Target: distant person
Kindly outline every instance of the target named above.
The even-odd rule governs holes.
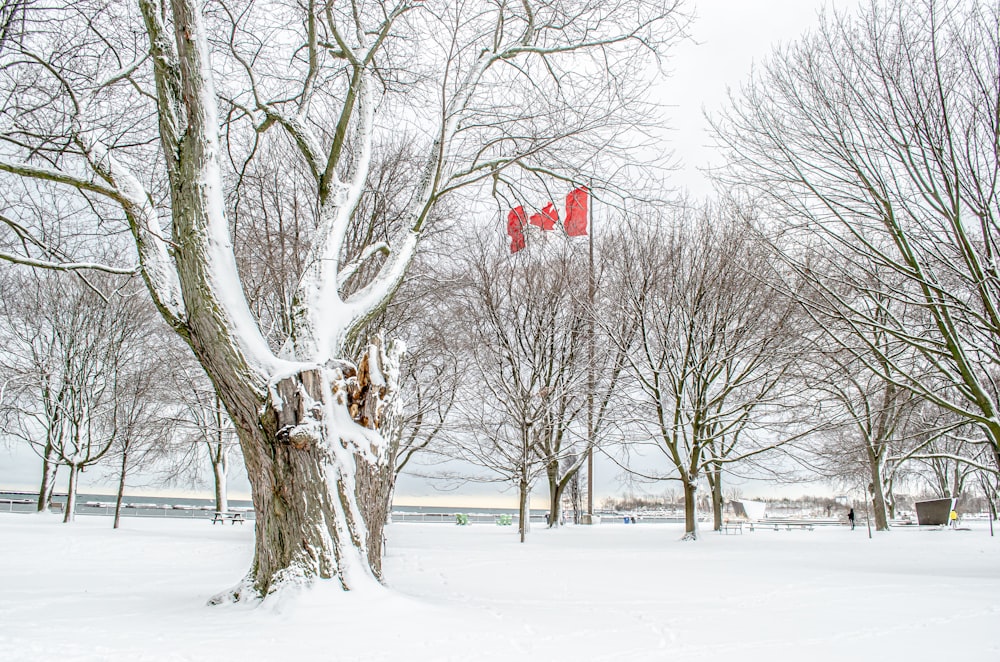
[[[957,528],[958,515],[955,510],[951,510],[950,515],[950,523],[952,528]]]
[[[849,511],[848,515],[848,519],[850,523],[851,529],[852,530],[856,529],[855,528],[855,514],[853,509],[852,507]]]

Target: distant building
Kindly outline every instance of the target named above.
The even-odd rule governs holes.
[[[848,496],[837,496],[833,498],[837,504],[843,506],[847,506],[850,504],[850,500]]]

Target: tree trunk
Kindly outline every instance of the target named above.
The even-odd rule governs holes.
[[[551,462],[547,469],[547,473],[549,488],[549,512],[547,524],[549,528],[556,528],[560,526],[562,516],[561,507],[561,499],[566,484],[559,481],[559,469],[558,462]]]
[[[581,521],[582,505],[581,474],[579,470],[574,473],[570,483],[570,494],[573,510],[573,523],[579,525]]]
[[[889,521],[895,519],[896,515],[896,499],[894,493],[894,491],[891,480],[887,485],[885,490],[886,500],[886,505]]]
[[[227,468],[224,456],[220,455],[226,452],[220,448],[218,450],[219,454],[213,454],[212,462],[215,487],[216,512],[228,512],[227,481]]]
[[[707,476],[711,493],[711,498],[713,513],[713,531],[721,531],[723,519],[722,469],[715,469],[708,472]]]
[[[526,474],[526,469],[522,469],[521,479],[519,481],[519,535],[521,544],[525,542],[527,529],[528,529],[530,513],[528,508],[529,500],[528,496],[529,486]]]
[[[67,499],[65,507],[63,522],[68,523],[74,521],[75,517],[75,510],[77,483],[79,471],[79,466],[72,463],[69,467],[70,474],[68,482],[67,495]]]
[[[43,460],[43,473],[40,486],[37,503],[37,512],[46,512],[50,509],[52,501],[52,496],[56,482],[58,467],[59,467],[51,442],[46,444]]]
[[[381,562],[385,544],[384,527],[389,520],[395,481],[394,458],[390,458],[376,466],[360,461],[357,469],[356,480],[357,488],[356,493],[361,512],[368,529],[367,550],[369,564],[376,578],[382,579]]]
[[[683,482],[684,492],[685,524],[685,533],[682,540],[697,540],[698,536],[697,505],[697,478],[688,478]]]
[[[868,448],[871,482],[870,486],[871,501],[876,531],[889,531],[886,502],[884,494],[884,482],[882,478],[883,471],[882,460],[870,443]]]
[[[255,396],[249,384],[242,393],[219,390],[236,426],[252,490],[255,518],[255,558],[249,576],[233,592],[217,596],[212,602],[241,598],[246,593],[264,597],[287,583],[308,583],[315,579],[337,579],[345,591],[379,579],[383,531],[391,496],[393,471],[388,459],[388,444],[378,430],[383,408],[395,387],[371,382],[365,355],[356,370],[347,362],[336,368],[304,370],[272,384],[264,407],[241,407]]]
[[[122,463],[120,469],[119,483],[116,500],[113,529],[119,528],[122,503],[126,480],[128,457],[127,451],[123,451],[122,458]]]
[[[214,428],[215,440],[214,445],[209,441],[208,449],[213,468],[215,488],[216,512],[228,512],[227,482],[228,472],[228,452],[225,444],[224,435],[225,434],[221,402],[216,394],[214,410],[215,415]]]

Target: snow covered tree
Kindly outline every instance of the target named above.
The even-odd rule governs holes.
[[[816,405],[816,418],[827,430],[818,437],[826,442],[821,454],[825,459],[817,464],[827,466],[822,475],[832,480],[853,486],[857,480],[853,470],[864,466],[865,479],[861,482],[867,483],[876,531],[889,530],[892,479],[899,465],[899,457],[918,444],[909,422],[920,401],[911,394],[876,372],[847,352],[834,348],[814,354],[815,362],[805,367],[812,372],[804,381]]]
[[[975,483],[979,477],[992,475],[993,482],[1000,473],[992,460],[991,445],[979,427],[950,412],[928,405],[923,408],[916,431],[921,442],[899,458],[911,469],[911,477],[928,488],[932,494],[942,498],[951,497],[957,499],[965,494],[967,485]],[[989,483],[978,481],[981,487]]]
[[[549,485],[549,526],[557,526],[561,518],[561,500],[568,483],[584,461],[588,445],[582,420],[587,400],[587,331],[590,314],[587,298],[587,260],[564,241],[510,255],[507,246],[484,238],[481,247],[468,251],[452,280],[463,283],[455,292],[451,318],[456,319],[455,332],[465,339],[475,375],[477,398],[465,398],[457,406],[469,432],[459,451],[468,461],[498,474],[518,488],[521,523],[520,532],[523,541],[528,519],[528,496],[534,481],[545,475]]]
[[[169,453],[171,436],[174,430],[174,422],[163,386],[169,383],[168,365],[162,363],[149,342],[139,342],[130,347],[131,355],[122,362],[125,373],[116,394],[114,437],[109,453],[104,457],[104,464],[111,468],[117,483],[113,528],[119,528],[123,499],[128,478],[138,471],[150,470]],[[164,329],[157,333],[151,333],[146,340],[164,335]],[[153,319],[146,328],[150,329],[159,320]],[[147,317],[153,311],[142,311]]]
[[[39,500],[40,509],[51,496],[56,467],[65,465],[69,471],[64,522],[72,521],[80,472],[100,462],[128,431],[118,428],[122,423],[132,423],[128,411],[130,389],[136,384],[129,369],[142,365],[134,357],[145,349],[142,339],[149,328],[134,298],[115,290],[108,279],[93,277],[87,281],[59,274],[29,274],[4,302],[3,326],[6,338],[5,369],[13,376],[10,397],[17,404],[5,432],[31,445],[45,462]]]
[[[135,242],[141,272],[159,312],[190,347],[209,376],[239,435],[256,510],[255,559],[245,582],[219,600],[270,594],[284,585],[331,578],[346,590],[380,576],[384,491],[390,486],[386,422],[392,421],[402,347],[390,341],[358,337],[399,288],[437,203],[457,191],[501,178],[506,169],[537,168],[571,174],[598,151],[619,149],[621,131],[643,115],[635,93],[645,87],[636,75],[678,29],[676,4],[641,0],[480,3],[400,0],[344,4],[329,2],[238,2],[83,0],[26,12],[22,43],[3,51],[1,90],[9,101],[0,118],[0,172],[42,181],[88,199],[105,224],[124,219]],[[247,301],[233,250],[226,195],[231,150],[243,156],[258,140],[290,140],[300,167],[286,172],[307,172],[315,223],[306,260],[291,297],[287,339],[278,350],[270,346]],[[345,250],[362,236],[352,221],[370,178],[373,149],[401,133],[412,137],[420,161],[406,182],[405,222],[389,238],[371,238],[354,256]]]
[[[822,294],[835,303],[843,322],[867,353],[890,367],[890,381],[982,427],[1000,459],[1000,391],[996,366],[1000,356],[1000,276],[995,268],[1000,212],[995,184],[1000,173],[997,109],[1000,104],[1000,7],[994,2],[923,0],[869,1],[855,17],[828,15],[814,33],[777,52],[744,87],[716,128],[729,150],[731,166],[725,180],[751,189],[787,238],[800,246],[820,242],[837,255]],[[837,288],[839,283],[855,281],[859,270],[872,279],[859,285],[886,298],[881,306]],[[896,362],[900,343],[920,355],[921,361]]]
[[[613,341],[626,350],[626,365],[634,387],[628,390],[634,402],[630,422],[634,435],[645,440],[631,442],[636,451],[647,445],[664,458],[670,472],[647,477],[679,479],[683,488],[687,539],[697,539],[698,483],[713,471],[713,491],[722,492],[722,468],[775,448],[783,437],[767,430],[780,420],[784,402],[791,400],[789,372],[798,356],[795,331],[796,305],[775,286],[767,252],[731,209],[682,210],[676,217],[649,222],[623,243],[619,270],[613,276],[622,316],[630,319],[635,333],[612,334]],[[643,213],[643,219],[657,218],[654,213]]]
[[[782,229],[771,229],[773,256],[788,268],[785,277],[800,284],[794,296],[812,323],[805,337],[808,343],[807,360],[803,362],[800,380],[813,405],[815,421],[825,432],[818,435],[823,476],[853,486],[859,480],[868,485],[876,531],[888,531],[892,479],[899,466],[898,458],[920,443],[909,422],[923,401],[915,394],[897,383],[907,375],[919,375],[922,360],[912,347],[884,330],[885,322],[891,319],[917,327],[921,324],[919,307],[904,306],[894,296],[909,285],[904,279],[891,280],[887,275],[878,276],[856,264],[845,265],[842,253],[820,242],[782,244]],[[860,326],[850,324],[845,317],[846,310],[862,310],[880,325]],[[865,466],[867,479],[857,479],[856,466]]]

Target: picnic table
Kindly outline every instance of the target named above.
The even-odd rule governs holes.
[[[213,514],[211,521],[213,525],[218,522],[224,524],[227,520],[233,524],[238,522],[243,524],[246,520],[242,513],[238,512],[218,512],[218,511]]]

